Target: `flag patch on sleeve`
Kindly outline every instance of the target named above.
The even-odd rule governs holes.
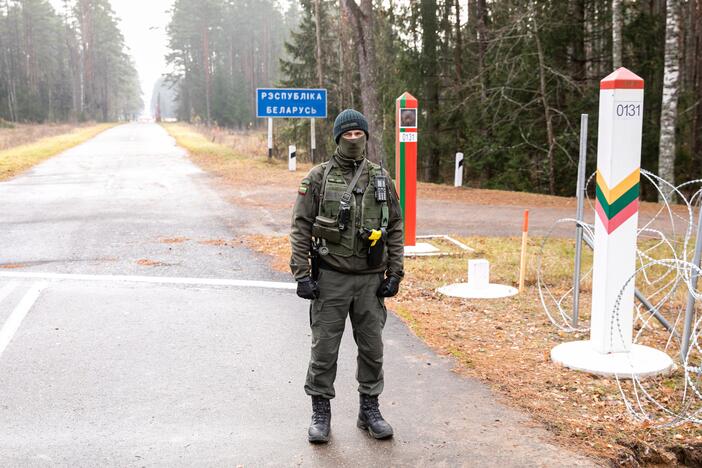
[[[298,194],[303,196],[306,195],[307,192],[309,187],[309,180],[305,179],[301,182],[301,183],[298,190]]]

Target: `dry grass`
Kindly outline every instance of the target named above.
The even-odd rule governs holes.
[[[536,263],[542,239],[532,239],[530,243],[529,269],[526,292],[500,301],[471,301],[445,297],[435,292],[441,285],[466,281],[466,258],[423,258],[406,260],[406,277],[399,295],[388,302],[390,308],[398,314],[418,336],[440,353],[452,355],[458,363],[457,372],[481,379],[488,384],[509,404],[525,411],[549,429],[563,445],[596,457],[603,457],[616,464],[668,465],[699,458],[702,445],[702,433],[698,427],[686,425],[673,429],[659,429],[633,421],[624,406],[615,381],[563,369],[550,361],[549,352],[556,344],[588,337],[559,332],[548,320],[540,304],[535,283]],[[491,261],[491,282],[515,285],[517,281],[520,238],[503,238],[472,237],[459,239],[477,250],[472,257],[485,258]],[[570,286],[573,262],[573,241],[563,239],[550,241],[543,261],[549,283],[556,291],[563,292]],[[288,272],[289,243],[286,237],[251,236],[244,242],[249,248],[271,255],[273,268]],[[648,385],[657,397],[663,400],[682,382],[680,372],[668,377],[650,381]],[[667,334],[655,326],[647,342],[660,347]],[[582,311],[589,310],[588,284],[583,287]],[[589,253],[584,262],[592,262]]]
[[[264,135],[257,133],[243,132],[226,134],[219,130],[212,130],[185,124],[163,124],[164,128],[174,137],[178,145],[188,150],[193,160],[206,170],[220,177],[225,181],[247,190],[269,185],[291,187],[291,191],[297,187],[303,174],[311,168],[310,164],[298,164],[298,172],[288,172],[287,162],[275,159],[269,162]]]
[[[3,129],[0,134],[5,134],[5,132],[26,131],[29,136],[20,133],[12,134],[18,138],[12,139],[13,143],[28,138],[31,142],[0,150],[0,180],[8,179],[37,164],[59,153],[86,141],[101,132],[115,125],[111,123],[79,126],[59,126],[53,127],[40,126],[36,129],[31,126],[21,125],[14,129]],[[66,132],[52,136],[41,136],[50,134],[54,130]],[[33,136],[40,138],[32,141]]]
[[[37,141],[41,139],[58,135],[69,133],[77,129],[84,128],[94,125],[93,123],[85,123],[81,124],[69,123],[35,124],[14,123],[12,124],[0,121],[0,151],[13,147]]]

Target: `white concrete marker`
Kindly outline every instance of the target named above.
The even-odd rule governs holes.
[[[464,154],[461,152],[457,152],[455,158],[455,170],[454,187],[461,187],[463,184],[463,168]]]
[[[636,260],[644,87],[644,80],[625,68],[620,68],[601,81],[600,92],[596,186],[596,212],[593,268],[591,330],[590,341],[561,344],[552,350],[551,355],[553,361],[568,367],[601,375],[640,376],[666,372],[672,368],[673,362],[664,352],[642,346],[632,346],[635,282],[631,280],[636,268]]]
[[[452,297],[479,299],[494,299],[508,297],[517,294],[518,290],[513,287],[505,285],[490,283],[489,278],[489,262],[485,259],[474,259],[468,261],[468,283],[457,283],[441,287],[437,291],[442,294]]]
[[[294,145],[289,145],[288,150],[288,159],[289,171],[294,172],[296,171],[296,146]]]
[[[137,276],[119,275],[100,275],[78,274],[45,273],[35,272],[0,272],[0,277],[13,278],[21,278],[53,280],[101,281],[102,282],[135,282],[155,284],[167,284],[190,285],[244,287],[291,290],[298,288],[296,283],[228,279],[206,278],[168,277]]]
[[[1,356],[15,334],[24,318],[39,297],[43,289],[48,286],[48,282],[41,282],[32,285],[28,291],[15,308],[8,318],[0,331],[0,356]]]

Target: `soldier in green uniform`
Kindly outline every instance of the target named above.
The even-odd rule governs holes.
[[[387,316],[383,298],[396,295],[403,275],[403,232],[402,217],[397,195],[388,173],[380,166],[366,159],[366,144],[368,137],[367,119],[356,110],[346,109],[335,120],[333,134],[338,147],[330,160],[313,168],[301,182],[292,217],[292,231],[290,237],[292,252],[290,266],[297,283],[297,296],[312,300],[310,308],[310,323],[312,334],[311,356],[305,386],[306,393],[311,396],[313,413],[308,435],[309,442],[327,442],[329,438],[331,413],[329,400],[335,397],[334,383],[336,375],[338,352],[348,314],[351,321],[354,339],[358,348],[356,377],[359,385],[360,405],[357,425],[379,439],[392,437],[393,429],[383,418],[379,410],[378,397],[383,390],[383,351],[382,332]]]

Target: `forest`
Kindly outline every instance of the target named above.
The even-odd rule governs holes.
[[[108,0],[65,0],[63,11],[56,11],[48,0],[1,0],[0,5],[0,122],[17,122],[109,121],[132,118],[139,114],[143,106],[138,76],[127,49],[115,15]]]
[[[466,186],[572,195],[577,163],[580,113],[590,114],[589,165],[594,170],[599,80],[623,65],[645,79],[645,112],[642,166],[673,182],[702,177],[702,0],[412,0],[408,2],[360,0],[299,0],[282,13],[268,0],[176,0],[169,30],[173,84],[177,84],[181,119],[237,128],[264,125],[253,116],[253,91],[255,87],[323,87],[329,91],[328,119],[318,122],[317,135],[330,135],[334,116],[348,106],[365,112],[372,130],[368,156],[377,160],[383,157],[392,168],[394,149],[394,101],[407,90],[420,100],[420,176],[422,180],[440,182],[451,179],[456,151],[466,154]],[[309,145],[309,120],[277,121],[276,144],[296,143],[303,156]],[[318,153],[325,155],[332,151],[330,138],[318,138]]]

